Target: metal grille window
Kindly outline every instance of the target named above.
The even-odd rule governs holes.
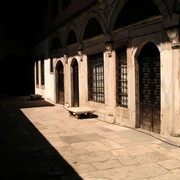
[[[89,96],[89,100],[101,103],[104,103],[105,99],[104,98],[104,71],[103,54],[101,53],[97,53],[99,54],[91,55],[89,56],[88,63],[88,76]]]
[[[39,85],[39,70],[38,61],[36,61],[36,84]]]
[[[117,53],[117,62],[116,60],[117,64],[117,106],[126,107],[128,107],[128,89],[127,84],[128,86],[127,77],[127,63],[126,48],[121,48],[123,49],[118,49],[116,53]]]
[[[44,85],[44,60],[41,60],[41,85]]]

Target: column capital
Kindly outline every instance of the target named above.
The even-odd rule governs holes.
[[[180,42],[180,27],[178,26],[171,26],[173,27],[169,27],[165,29],[165,31],[169,39],[172,44],[172,47],[178,45]]]
[[[105,43],[105,47],[108,53],[108,57],[111,57],[112,55],[113,45],[113,41],[106,41]]]

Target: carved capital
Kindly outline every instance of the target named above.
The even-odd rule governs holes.
[[[110,12],[112,12],[113,7],[114,8],[117,1],[118,0],[107,0],[109,1],[105,1],[105,3],[101,6],[99,10],[100,10],[102,14],[104,14],[107,18],[109,16]],[[103,2],[102,0],[101,3]]]
[[[180,40],[179,42],[180,38],[179,40],[179,35],[180,31],[178,30],[180,30],[178,26],[172,26],[174,27],[170,27],[165,30],[167,35],[168,36],[170,41],[171,41],[172,45],[177,44],[179,44]]]
[[[108,52],[108,57],[112,57],[113,43],[113,41],[106,41],[105,44],[106,51]]]

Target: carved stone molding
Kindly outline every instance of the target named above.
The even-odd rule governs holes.
[[[172,44],[172,48],[173,47],[178,45],[179,48],[180,40],[179,32],[180,34],[180,28],[178,26],[174,26],[172,27],[166,28],[166,30],[165,30],[167,35],[169,39]]]
[[[108,53],[108,57],[112,57],[113,43],[112,41],[107,41],[106,43],[105,41],[105,46],[106,50]]]
[[[107,0],[106,3],[102,4],[102,6],[100,6],[99,11],[101,11],[102,14],[106,17],[110,16],[109,15],[112,11],[117,1],[118,0]]]
[[[76,19],[75,18],[74,25],[75,27],[79,33],[80,33],[82,29],[81,29],[83,26],[83,24],[85,20],[85,16],[81,15],[83,16],[81,16]]]

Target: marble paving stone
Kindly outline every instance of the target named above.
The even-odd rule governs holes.
[[[158,164],[165,168],[170,170],[180,168],[180,161],[175,159],[168,159],[170,160],[159,161]]]
[[[172,171],[175,175],[176,174],[180,176],[180,168],[176,169],[171,170],[171,173]]]
[[[97,170],[93,165],[89,164],[77,164],[73,165],[73,168],[79,172],[83,173],[88,172],[96,171]]]
[[[179,180],[180,178],[180,176],[175,174],[167,174],[165,175],[159,176],[151,178],[148,179],[150,180]]]
[[[79,155],[78,159],[80,163],[86,163],[97,162],[101,162],[111,160],[116,159],[112,154],[112,153],[108,151],[103,151],[105,152],[101,151],[103,152],[93,152],[85,154]]]
[[[115,142],[112,140],[107,139],[103,138],[105,139],[99,139],[98,142],[100,142],[104,144],[110,148],[113,149],[118,149],[125,148],[119,143]]]
[[[120,179],[125,180],[127,178],[127,174],[131,171],[126,167],[122,167],[118,168],[114,168],[105,170],[98,170],[94,172],[83,173],[82,172],[81,177],[84,179],[82,180],[90,178],[95,180],[100,178],[104,179],[115,180],[122,180]]]
[[[123,164],[125,166],[134,165],[138,164],[137,161],[134,160],[134,157],[130,156],[118,156],[117,158],[121,164]]]
[[[117,125],[109,124],[95,118],[91,119],[85,119],[78,120],[72,117],[69,117],[68,112],[61,106],[56,105],[49,107],[45,107],[25,108],[21,110],[26,117],[26,119],[15,122],[15,115],[11,112],[10,118],[14,118],[9,127],[8,125],[5,133],[0,132],[0,135],[6,136],[6,141],[1,142],[0,155],[2,164],[0,169],[3,174],[8,173],[12,171],[12,174],[20,174],[16,170],[20,171],[20,168],[24,167],[21,171],[23,176],[29,174],[32,180],[36,176],[40,180],[53,179],[57,175],[59,179],[75,179],[77,174],[83,179],[84,180],[172,180],[179,179],[180,173],[180,149],[151,136],[141,132]],[[67,172],[67,167],[71,167],[78,173],[74,176],[68,172],[65,174],[67,175],[59,174],[62,169]],[[6,172],[2,172],[2,168],[7,167]],[[34,127],[29,130],[30,123]],[[18,124],[18,123],[23,126],[23,130]],[[13,135],[9,134],[13,132],[15,133]],[[11,141],[11,145],[7,144]],[[25,121],[31,122],[28,124]],[[2,131],[4,129],[0,127]]]
[[[127,156],[141,155],[146,153],[153,152],[152,150],[147,148],[147,147],[139,145],[140,146],[136,146],[124,148],[115,150],[112,150],[112,154],[116,156],[121,155],[119,156],[124,156],[122,155],[126,156],[129,155]]]
[[[153,163],[150,163],[146,164],[142,164],[134,166],[130,166],[129,169],[130,171],[127,176],[129,177],[133,177],[134,179],[147,178],[156,176],[163,175],[168,173],[168,170],[167,170],[162,167],[157,165],[158,164]]]
[[[87,152],[89,151],[82,149],[77,149],[79,150],[72,148],[74,147],[70,146],[66,145],[68,146],[59,146],[55,149],[61,154],[64,155],[68,153],[69,154],[80,155],[89,153]]]
[[[85,150],[89,152],[96,152],[107,151],[111,149],[107,146],[99,142],[82,142],[80,143],[74,143],[70,145],[75,149],[80,150],[82,149]]]
[[[100,170],[107,169],[111,169],[120,167],[123,165],[117,160],[107,160],[109,161],[99,162],[92,162],[92,164],[95,168],[96,166],[96,169]]]

